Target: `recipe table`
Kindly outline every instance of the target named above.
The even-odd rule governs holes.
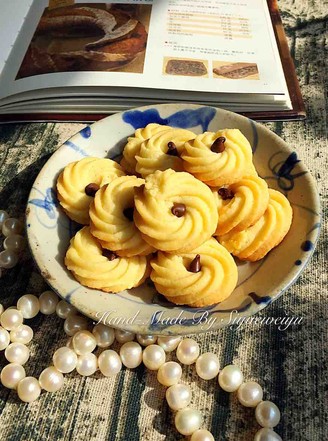
[[[273,324],[234,325],[219,331],[194,336],[204,353],[210,351],[219,354],[221,366],[231,363],[238,365],[248,380],[258,381],[263,387],[266,399],[274,401],[281,410],[282,419],[276,430],[284,441],[322,441],[328,439],[328,416],[327,361],[328,357],[327,248],[327,191],[328,183],[327,138],[327,113],[325,95],[327,88],[325,41],[327,21],[325,1],[285,0],[279,3],[307,110],[307,121],[267,123],[268,127],[284,139],[297,153],[316,179],[322,205],[322,228],[320,240],[310,263],[297,282],[260,314],[264,317],[271,318],[291,316],[299,319],[297,325],[290,325],[283,331]],[[135,370],[123,370],[113,379],[104,377],[98,373],[90,377],[81,377],[76,372],[66,375],[64,387],[57,393],[43,393],[37,401],[31,404],[20,403],[15,392],[0,386],[0,419],[1,437],[2,441],[27,440],[79,440],[170,441],[182,439],[174,428],[173,416],[165,401],[165,388],[159,386],[154,372],[147,371],[142,365]],[[0,209],[6,210],[13,216],[23,218],[29,191],[36,176],[51,154],[67,139],[82,128],[84,124],[62,123],[31,123],[0,125]],[[254,419],[253,410],[242,407],[234,395],[228,395],[219,388],[216,381],[205,381],[198,378],[194,366],[184,366],[182,380],[190,385],[193,393],[192,405],[201,411],[205,419],[204,426],[220,441],[249,441],[259,428]],[[63,321],[54,315],[50,316],[39,315],[30,321],[35,334],[31,347],[31,357],[26,366],[27,375],[38,376],[43,369],[50,364],[55,350],[66,343],[67,338],[63,330]],[[28,254],[19,265],[5,274],[0,280],[0,302],[6,307],[16,304],[17,299],[24,293],[42,293],[47,287]],[[6,364],[2,353],[0,357],[0,370]]]

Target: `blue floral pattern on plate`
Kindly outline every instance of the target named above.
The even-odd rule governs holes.
[[[142,128],[151,123],[156,123],[164,125],[168,125],[185,129],[200,126],[203,131],[207,131],[210,123],[213,119],[216,113],[216,109],[209,107],[203,107],[196,109],[184,109],[174,113],[165,118],[162,118],[159,113],[158,109],[149,109],[141,111],[139,110],[132,110],[123,113],[122,117],[124,122],[131,124],[134,129]]]

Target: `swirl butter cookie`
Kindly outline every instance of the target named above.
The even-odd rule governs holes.
[[[67,215],[73,220],[84,225],[89,224],[89,206],[93,196],[100,187],[114,179],[125,174],[120,165],[110,159],[90,157],[87,157],[81,160],[71,163],[66,166],[60,175],[57,181],[57,194],[60,203]]]
[[[163,252],[158,252],[157,255],[151,262],[152,271],[150,276],[155,285],[157,291],[164,295],[168,300],[176,304],[185,304],[194,307],[202,307],[221,302],[231,294],[237,284],[238,274],[237,267],[232,257],[226,249],[222,246],[213,238],[211,238],[203,244],[190,252],[181,254],[170,254]]]
[[[187,172],[177,172],[170,169],[165,171],[158,171],[148,176],[145,180],[145,185],[135,189],[135,204],[134,221],[147,243],[157,249],[170,252],[181,252],[194,249],[210,238],[216,230],[218,219],[218,214],[214,197],[210,188]]]
[[[168,169],[172,169],[176,171],[183,171],[183,163],[180,157],[185,142],[189,140],[194,139],[196,135],[192,132],[184,129],[171,127],[170,130],[161,131],[155,134],[141,144],[140,149],[136,157],[136,171],[143,177],[145,177],[157,170],[163,171]]]
[[[219,242],[232,254],[242,260],[256,261],[264,257],[270,250],[278,245],[283,239],[289,230],[291,225],[293,213],[288,199],[281,193],[273,189],[269,189],[269,202],[268,207],[264,214],[255,224],[244,230],[239,232],[234,232],[228,233],[219,237]]]
[[[252,162],[252,149],[246,137],[237,129],[224,129],[215,133],[211,132],[205,132],[194,139],[185,143],[184,149],[181,155],[185,170],[192,174],[200,180],[211,186],[219,186],[228,185],[238,181],[244,176],[256,174],[254,166]]]
[[[269,193],[267,183],[260,177],[255,175],[246,177],[235,183],[227,187],[222,187],[218,189],[212,189],[214,195],[217,203],[219,218],[217,229],[214,235],[222,235],[232,231],[240,231],[245,229],[254,224],[264,213],[267,208],[269,201]]]
[[[123,157],[120,163],[124,170],[131,174],[136,174],[136,166],[137,164],[136,157],[139,153],[141,145],[145,140],[147,140],[157,133],[169,130],[171,130],[171,127],[154,123],[150,123],[144,128],[137,129],[133,137],[129,137],[128,141],[123,150]]]
[[[97,192],[89,210],[90,220],[90,230],[93,236],[99,239],[103,248],[109,249],[121,256],[148,255],[155,250],[145,242],[133,221],[134,201],[134,188],[138,187],[144,183],[143,179],[132,176],[123,176],[115,179],[109,184],[104,186]]]
[[[119,257],[112,252],[103,250],[97,239],[91,234],[88,226],[85,226],[72,238],[65,259],[65,265],[73,274],[76,279],[83,285],[88,287],[102,290],[108,292],[117,292],[138,286],[142,283],[149,274],[147,258],[143,256],[125,257]]]

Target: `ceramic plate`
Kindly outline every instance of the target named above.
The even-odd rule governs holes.
[[[259,312],[282,294],[298,277],[308,262],[316,244],[320,227],[319,201],[314,181],[294,151],[283,140],[263,126],[237,114],[211,107],[180,104],[165,104],[141,108],[113,115],[85,128],[66,142],[55,152],[42,169],[33,186],[29,197],[27,209],[27,229],[30,248],[43,277],[60,296],[76,307],[79,311],[97,321],[101,318],[108,325],[142,334],[188,334],[217,329]],[[248,139],[253,149],[255,165],[260,176],[264,178],[270,187],[279,190],[287,196],[293,208],[294,215],[291,229],[282,243],[259,262],[238,264],[239,278],[237,288],[224,302],[202,309],[174,306],[157,293],[150,283],[116,294],[109,294],[81,286],[66,269],[63,262],[70,238],[74,233],[75,226],[61,210],[57,202],[55,187],[57,176],[67,164],[87,156],[118,158],[128,138],[138,128],[143,127],[152,122],[190,129],[198,133],[227,128],[239,128]]]

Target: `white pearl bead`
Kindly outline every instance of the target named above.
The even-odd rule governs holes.
[[[9,332],[5,329],[1,327],[0,328],[0,351],[6,349],[10,342],[10,336]]]
[[[158,370],[160,366],[164,364],[166,359],[165,352],[160,346],[156,345],[149,345],[144,349],[143,354],[143,362],[146,367],[150,370]]]
[[[11,331],[10,332],[10,338],[11,342],[16,343],[28,344],[33,338],[33,331],[31,327],[27,325],[23,324],[22,325],[15,329]]]
[[[4,387],[11,389],[16,389],[17,386],[20,380],[22,380],[26,375],[24,367],[19,364],[15,363],[11,363],[5,366],[4,366],[1,372],[1,382]]]
[[[157,339],[157,337],[152,335],[145,335],[137,334],[136,337],[137,341],[143,346],[148,346],[156,343]]]
[[[11,363],[16,363],[22,365],[26,363],[29,358],[30,353],[28,347],[21,343],[12,343],[6,348],[5,353],[5,358]]]
[[[4,308],[2,304],[0,304],[0,317],[1,315],[4,311]]]
[[[57,391],[63,386],[64,382],[64,375],[53,366],[50,366],[48,367],[42,371],[39,377],[39,381],[41,388],[49,392],[55,392]]]
[[[271,401],[263,401],[257,405],[255,412],[255,417],[259,425],[265,428],[272,428],[279,424],[281,416],[279,408]]]
[[[135,368],[141,364],[142,360],[142,347],[136,342],[125,342],[120,349],[120,355],[123,365],[131,369]]]
[[[16,329],[23,323],[23,316],[21,312],[15,309],[7,309],[7,310],[3,312],[0,318],[0,322],[1,326],[9,331]]]
[[[178,336],[177,337],[171,336],[164,336],[162,337],[158,337],[157,342],[157,344],[163,348],[165,352],[171,352],[175,350],[182,339],[182,337]]]
[[[9,236],[4,240],[3,245],[4,249],[12,250],[13,251],[17,253],[18,253],[24,249],[25,245],[25,238],[22,236],[18,234],[14,234]]]
[[[3,222],[2,227],[2,231],[3,235],[7,237],[14,234],[19,234],[23,232],[24,227],[23,223],[19,220],[15,218],[8,218]]]
[[[180,409],[182,409],[188,406],[191,400],[191,390],[189,386],[188,385],[180,384],[175,384],[167,389],[166,392],[166,398],[168,405],[172,410],[176,411]]]
[[[107,326],[101,323],[100,323],[96,325],[95,325],[92,331],[93,334],[96,340],[97,346],[101,348],[105,348],[110,347],[113,343],[115,339],[115,334],[114,329]]]
[[[73,336],[76,332],[83,330],[85,330],[88,326],[88,322],[86,318],[85,317],[73,314],[70,314],[66,319],[64,323],[64,329],[65,333],[69,336]]]
[[[176,355],[178,359],[182,364],[189,365],[193,364],[197,359],[199,355],[200,351],[199,345],[198,344],[195,340],[189,338],[182,340],[179,344],[176,353]]]
[[[178,411],[175,416],[175,425],[178,432],[185,436],[192,435],[195,431],[199,429],[203,421],[203,418],[200,412],[197,410],[189,408],[185,408]]]
[[[5,211],[4,210],[0,210],[0,228],[2,231],[2,227],[5,220],[9,218],[9,214]]]
[[[157,379],[159,382],[161,384],[168,387],[178,383],[181,378],[182,374],[182,370],[181,365],[173,361],[169,361],[160,366],[157,375]]]
[[[58,296],[52,291],[46,291],[41,294],[39,298],[40,310],[42,314],[49,315],[55,313],[56,309],[56,306],[59,300]]]
[[[119,356],[115,351],[111,350],[105,350],[99,355],[98,360],[99,369],[104,376],[109,377],[114,376],[120,372],[122,368],[122,362]]]
[[[209,352],[203,354],[197,359],[196,364],[196,371],[199,377],[205,380],[209,380],[214,378],[218,375],[220,367],[219,359],[218,358],[215,354]]]
[[[12,250],[11,250],[8,249],[1,252],[0,253],[0,268],[10,269],[14,267],[18,262],[19,259],[17,254]]]
[[[84,376],[88,376],[93,375],[96,371],[98,367],[98,360],[95,354],[91,353],[85,353],[87,354],[79,355],[77,363],[76,370],[80,375]]]
[[[214,437],[213,436],[209,431],[202,429],[200,429],[193,433],[190,439],[190,441],[215,441]]]
[[[20,310],[24,318],[25,319],[29,319],[33,318],[39,313],[40,309],[40,305],[38,297],[34,295],[30,294],[26,294],[21,297],[20,298],[17,302],[17,309]]]
[[[90,353],[96,348],[96,340],[93,334],[86,330],[82,330],[84,331],[78,331],[78,332],[74,334],[72,341],[73,347],[76,354],[81,355],[85,354]]]
[[[53,356],[53,363],[54,365],[57,369],[58,370],[63,373],[67,373],[71,372],[76,368],[77,362],[77,356],[75,352],[71,349],[67,347],[62,347],[55,351],[55,352]]]
[[[19,397],[22,401],[27,402],[29,403],[34,401],[37,400],[41,393],[41,388],[39,383],[37,379],[33,377],[25,377],[18,383],[17,388],[17,393]]]
[[[120,343],[124,343],[129,342],[134,340],[135,336],[135,334],[131,332],[117,329],[115,329],[115,336],[116,340]]]
[[[243,381],[243,375],[239,368],[237,366],[233,365],[226,365],[219,374],[218,378],[219,384],[222,389],[227,392],[234,392],[239,388]]]
[[[282,439],[277,433],[272,430],[268,428],[262,428],[255,434],[254,441],[282,441]]]
[[[60,318],[65,319],[69,316],[68,315],[72,314],[77,312],[76,308],[71,305],[64,300],[61,300],[57,303],[56,308],[56,313]]]
[[[242,384],[239,388],[237,392],[237,396],[239,401],[243,406],[248,407],[255,407],[262,401],[263,397],[263,389],[258,383],[250,381],[251,382],[246,382]]]

